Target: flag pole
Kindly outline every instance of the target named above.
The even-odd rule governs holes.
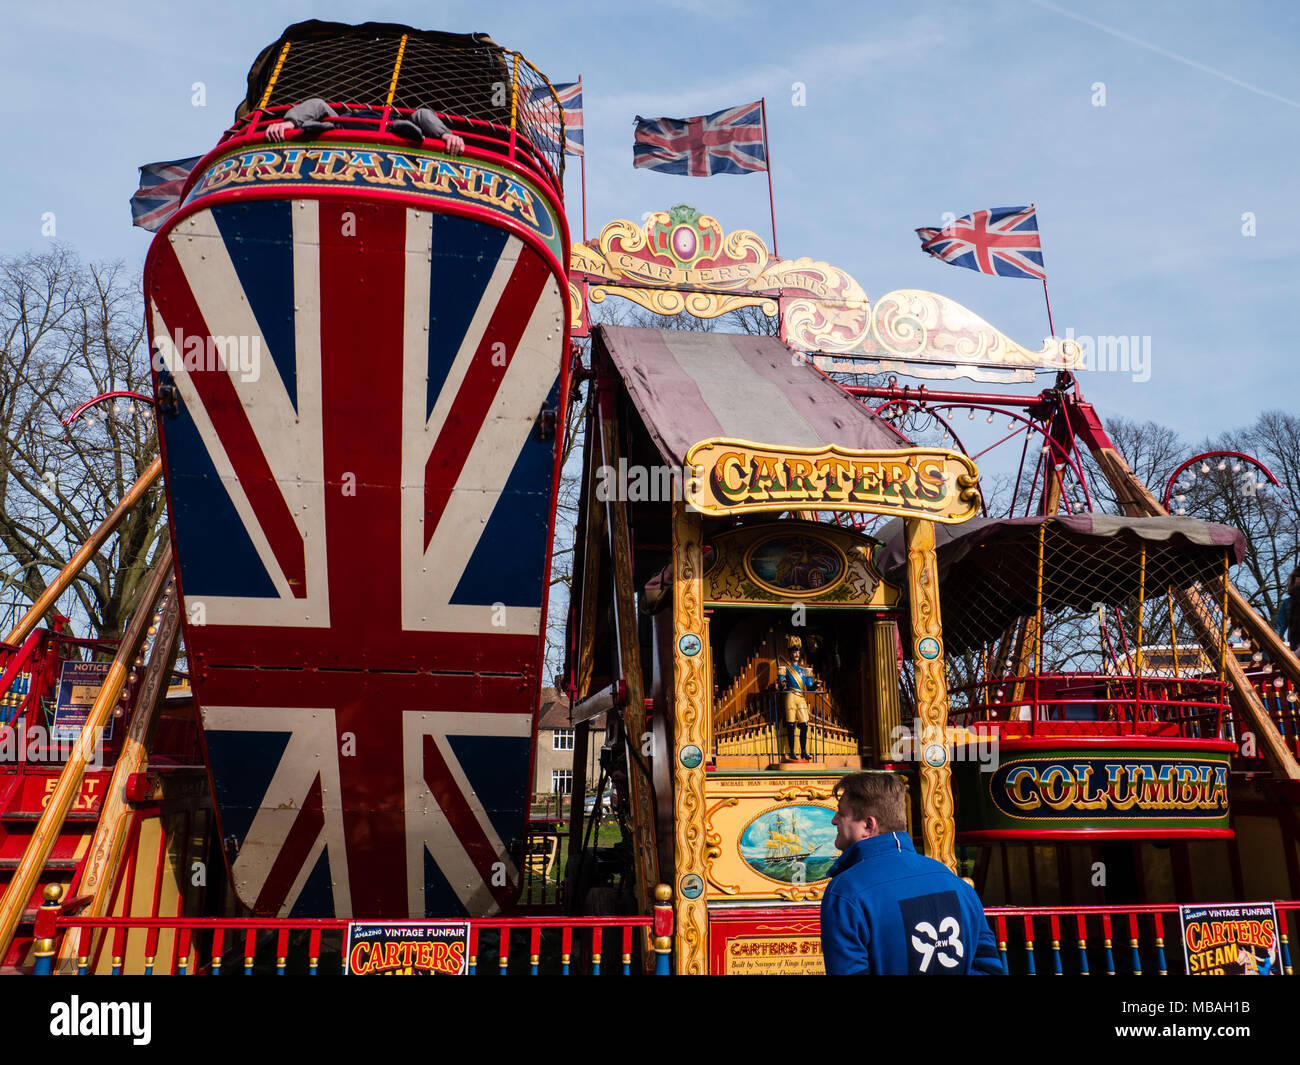
[[[582,235],[583,243],[587,243],[587,211],[585,177],[585,99],[584,102],[584,126],[583,151],[580,158],[582,214]],[[582,82],[581,75],[579,75],[578,82],[581,97],[581,86]]]
[[[772,190],[771,163],[771,157],[770,148],[768,143],[765,98],[760,99],[763,128],[763,133],[765,156],[769,187],[769,201],[773,239],[772,250],[774,258],[779,258],[775,224],[774,199]]]
[[[1045,259],[1043,269],[1044,275],[1042,280],[1046,306],[1047,314],[1049,321],[1049,334],[1054,339],[1056,335],[1053,322],[1053,318],[1046,276],[1045,263]],[[1034,212],[1035,222],[1037,226],[1036,204],[1031,203],[1031,208]],[[1040,256],[1042,255],[1041,234],[1041,230],[1039,230],[1040,250]]]

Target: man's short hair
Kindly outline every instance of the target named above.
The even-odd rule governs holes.
[[[907,832],[908,789],[905,781],[895,774],[880,772],[860,772],[846,776],[835,785],[833,794],[837,801],[842,797],[853,819],[864,822],[869,817],[876,817],[879,833]]]

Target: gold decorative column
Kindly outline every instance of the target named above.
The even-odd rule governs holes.
[[[920,751],[922,829],[926,853],[956,871],[954,844],[955,830],[951,783],[951,768],[948,762],[946,736],[948,702],[933,524],[928,520],[908,518],[905,524],[917,712],[921,727],[921,736],[913,741]]]
[[[673,503],[674,653],[675,749],[668,755],[673,759],[675,828],[676,971],[678,975],[703,975],[707,973],[707,911],[704,893],[705,853],[705,761],[708,732],[708,703],[710,679],[706,674],[708,658],[703,600],[701,515],[688,510],[685,502],[678,500]]]
[[[894,743],[895,729],[901,725],[901,713],[896,643],[897,633],[895,622],[887,618],[871,617],[868,632],[872,727],[863,731],[863,737],[874,736],[875,756],[876,764],[891,760],[889,753]]]

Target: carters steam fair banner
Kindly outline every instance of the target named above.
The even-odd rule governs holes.
[[[468,969],[468,922],[402,922],[351,922],[348,932],[348,975],[464,975]]]
[[[1273,903],[1243,903],[1210,906],[1180,905],[1181,932],[1187,973],[1191,975],[1268,975],[1281,973],[1280,950],[1277,932],[1278,924]]]

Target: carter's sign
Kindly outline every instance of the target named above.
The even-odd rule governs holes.
[[[775,446],[714,437],[695,444],[686,455],[687,467],[696,473],[686,484],[687,500],[696,510],[711,514],[732,514],[756,511],[812,510],[853,511],[919,518],[946,523],[960,523],[975,515],[980,505],[977,467],[963,455],[942,449],[854,450],[831,445],[820,449]]]

